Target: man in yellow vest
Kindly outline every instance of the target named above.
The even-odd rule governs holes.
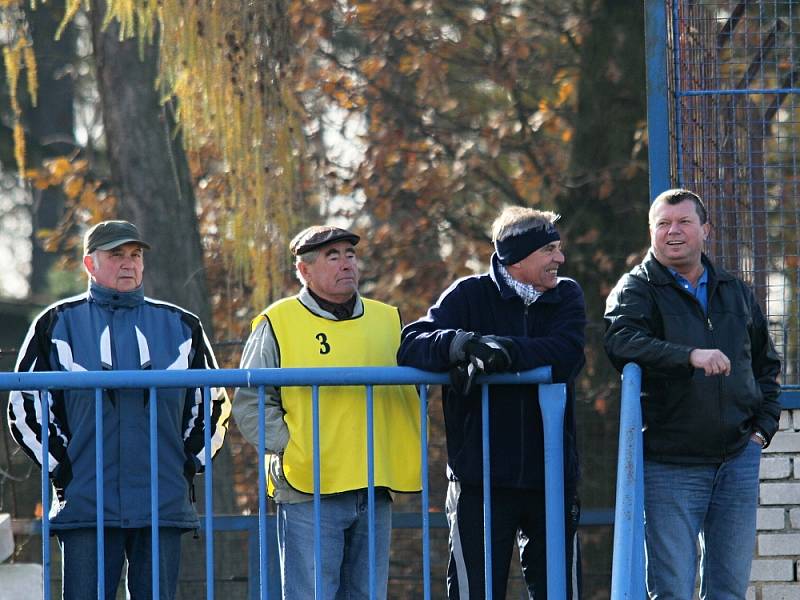
[[[366,390],[356,387],[324,387],[320,389],[320,421],[321,565],[314,565],[314,546],[312,407],[310,387],[267,387],[264,426],[269,465],[269,491],[278,505],[278,535],[283,600],[307,600],[315,597],[315,568],[321,568],[322,587],[316,598],[370,598],[368,558]],[[402,324],[397,308],[358,295],[359,274],[355,247],[361,238],[348,230],[327,226],[312,226],[299,233],[290,244],[302,288],[298,294],[275,302],[255,318],[241,361],[241,368],[395,366]],[[374,388],[374,422],[375,542],[377,598],[386,598],[387,591],[392,499],[390,491],[415,492],[421,489],[419,401],[413,386],[382,386]],[[259,429],[257,388],[238,388],[232,413],[245,438],[257,445]]]

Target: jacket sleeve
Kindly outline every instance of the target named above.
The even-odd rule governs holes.
[[[204,471],[206,466],[205,443],[204,433],[207,426],[210,430],[211,458],[215,456],[222,446],[227,430],[231,407],[225,387],[211,387],[209,391],[211,416],[204,414],[203,388],[198,388],[187,391],[187,412],[184,425],[184,446],[187,456],[194,464],[194,473],[186,472],[187,476]],[[217,369],[218,366],[210,344],[198,320],[192,333],[192,360],[189,369]],[[191,469],[191,465],[187,464],[187,470]]]
[[[48,407],[48,469],[51,477],[65,485],[69,477],[70,467],[67,452],[70,436],[63,410],[63,390],[55,390],[43,393],[39,390],[15,390],[10,392],[8,408],[8,421],[12,436],[26,454],[41,467],[42,463],[42,430],[40,416],[43,396]],[[39,315],[30,327],[22,346],[15,369],[16,372],[38,372],[59,370],[59,366],[51,364],[51,351],[54,346],[50,336],[58,315],[57,310],[51,309]],[[67,342],[61,342],[63,354],[71,354]]]
[[[751,345],[753,374],[762,394],[762,401],[753,418],[753,426],[758,429],[767,437],[767,446],[777,429],[781,411],[781,405],[779,400],[780,386],[777,380],[781,367],[781,363],[769,334],[767,321],[751,290],[747,287],[747,292],[752,312],[751,326],[749,332]]]
[[[537,336],[508,336],[513,343],[511,371],[523,371],[544,366],[551,366],[553,382],[565,383],[574,379],[585,363],[585,329],[587,321],[584,296],[580,286],[570,279],[561,281],[558,288],[560,297],[555,314],[549,317],[552,321],[547,335]],[[536,310],[535,302],[530,310]]]
[[[448,370],[454,361],[450,351],[453,340],[459,335],[469,335],[458,326],[467,322],[467,304],[465,282],[457,281],[444,291],[438,300],[429,310],[426,316],[404,327],[401,334],[401,341],[397,357],[398,365],[409,366],[429,371],[440,372]]]
[[[245,346],[240,364],[241,369],[279,368],[280,360],[277,345],[269,320],[264,319],[251,334]],[[289,432],[285,422],[279,389],[273,386],[265,386],[264,396],[265,400],[265,440],[267,453],[276,454],[284,450],[289,440]],[[233,414],[240,431],[251,444],[257,446],[259,429],[258,412],[258,388],[237,388],[234,397]]]
[[[629,274],[622,277],[607,299],[605,314],[606,331],[604,341],[606,351],[614,367],[621,372],[625,365],[630,362],[636,363],[651,376],[672,377],[690,377],[693,371],[688,359],[693,347],[667,341],[659,337],[659,320],[658,307],[649,289],[650,284],[635,276]]]

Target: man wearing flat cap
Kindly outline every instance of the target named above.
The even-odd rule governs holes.
[[[319,394],[319,416],[321,519],[321,565],[315,565],[313,546],[314,537],[312,412],[311,389],[298,387],[266,388],[264,429],[269,463],[269,491],[278,505],[278,535],[283,599],[302,600],[315,597],[315,568],[321,568],[322,588],[316,598],[370,599],[366,396],[363,387],[322,387]],[[338,227],[314,226],[301,231],[290,243],[298,277],[303,285],[298,294],[275,302],[254,319],[241,362],[241,368],[395,366],[402,324],[397,308],[358,295],[359,274],[356,255],[357,235]],[[392,492],[416,492],[421,490],[419,401],[413,386],[379,386],[374,388],[374,449],[376,594],[379,599],[387,597]],[[253,388],[238,388],[232,412],[245,438],[255,445],[259,444],[258,391]]]
[[[567,383],[567,403],[564,429],[567,573],[567,598],[580,598],[580,558],[576,533],[579,517],[577,494],[578,466],[575,438],[574,381],[584,362],[585,305],[582,290],[574,280],[557,276],[564,259],[555,213],[520,207],[507,207],[493,223],[494,252],[489,273],[460,279],[451,285],[424,317],[403,329],[398,363],[432,371],[451,371],[451,384],[442,390],[448,455],[447,473],[449,481],[446,509],[450,530],[450,556],[447,578],[449,599],[484,598],[483,530],[478,524],[483,523],[481,392],[472,382],[479,373],[516,372],[551,365],[553,381]],[[547,598],[543,434],[536,386],[491,386],[489,391],[493,598],[504,598],[514,541],[518,542],[522,571],[530,598]]]
[[[138,389],[103,390],[103,417],[104,575],[106,598],[114,598],[126,559],[128,597],[152,598],[150,469],[153,462],[158,464],[159,574],[160,599],[173,599],[177,587],[181,534],[200,526],[193,502],[193,477],[205,469],[204,428],[210,428],[212,458],[222,446],[231,407],[224,388],[211,388],[211,415],[205,414],[201,389],[158,389],[157,458],[150,457],[149,391]],[[218,368],[198,317],[176,306],[147,298],[143,294],[144,250],[150,248],[133,224],[126,221],[104,221],[92,227],[85,235],[83,263],[90,279],[86,293],[59,301],[43,311],[31,325],[19,355],[16,371],[85,371]],[[95,429],[95,390],[53,390],[48,394],[29,390],[10,392],[8,416],[12,436],[31,459],[42,466],[41,415],[43,401],[49,406],[49,473],[55,492],[50,510],[51,527],[59,539],[63,556],[63,597],[67,600],[80,600],[97,597],[97,563]]]

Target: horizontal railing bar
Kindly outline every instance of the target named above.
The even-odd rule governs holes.
[[[678,91],[675,95],[684,97],[691,96],[705,96],[728,95],[748,95],[759,94],[768,95],[781,94],[800,93],[800,88],[793,88],[762,88],[728,89],[694,90]]]
[[[221,386],[228,387],[255,387],[261,385],[284,386],[333,385],[341,386],[382,385],[446,384],[450,381],[447,373],[433,373],[408,367],[369,367],[337,368],[298,368],[141,371],[29,372],[0,373],[0,390],[55,389],[124,388]],[[542,367],[519,373],[506,373],[478,377],[478,383],[500,384],[536,384],[551,383],[551,367]]]
[[[258,515],[213,515],[213,531],[227,531],[231,532],[240,531],[258,531]],[[614,524],[614,508],[599,508],[589,509],[581,508],[580,527],[607,526]],[[422,516],[420,512],[403,512],[393,511],[392,516],[392,529],[421,529],[421,522]],[[12,519],[12,532],[16,535],[38,535],[41,531],[41,519]],[[445,513],[440,511],[429,511],[430,527],[434,529],[447,529],[448,525]],[[201,520],[205,518],[205,514],[198,514]]]

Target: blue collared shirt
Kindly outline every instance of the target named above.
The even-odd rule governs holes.
[[[697,281],[697,285],[693,286],[689,281],[678,273],[670,269],[670,272],[680,286],[695,297],[700,303],[706,315],[708,311],[708,273],[705,269]]]

